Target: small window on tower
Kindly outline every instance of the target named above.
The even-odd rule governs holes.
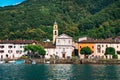
[[[55,36],[57,34],[56,30],[55,32]]]

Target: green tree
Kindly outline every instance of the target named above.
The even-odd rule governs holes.
[[[36,45],[28,44],[30,45],[26,45],[24,48],[24,51],[27,51],[27,55],[31,57],[34,57],[36,55],[40,56],[41,54],[44,58],[44,56],[46,53],[44,49],[41,45]]]
[[[105,51],[106,56],[107,54],[114,55],[115,53],[115,49],[112,47],[107,47]]]
[[[86,58],[86,56],[92,54],[92,50],[88,47],[84,47],[80,50],[80,54],[84,54]]]
[[[115,49],[112,47],[107,47],[105,51],[105,55],[112,55],[114,59],[117,59],[118,57],[115,53]]]

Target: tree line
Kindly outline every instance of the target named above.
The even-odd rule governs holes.
[[[33,39],[41,41],[48,38],[52,40],[52,33],[53,25],[54,21],[57,21],[59,28],[59,34],[64,33],[65,33],[71,36],[72,36],[76,41],[79,36],[86,36],[94,38],[106,38],[111,37],[113,38],[120,35],[120,27],[119,29],[120,23],[120,13],[119,15],[120,10],[119,5],[120,7],[120,0],[97,0],[99,1],[93,0],[70,0],[66,1],[66,0],[61,1],[57,0],[28,0],[23,3],[19,5],[15,6],[11,6],[2,8],[1,6],[0,11],[0,39]]]

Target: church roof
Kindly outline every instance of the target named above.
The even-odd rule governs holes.
[[[72,37],[68,36],[68,35],[63,33],[63,34],[60,35],[55,38],[58,39],[66,39],[66,38],[70,39],[71,38],[72,40]]]

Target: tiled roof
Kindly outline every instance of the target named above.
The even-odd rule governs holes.
[[[40,42],[41,45],[45,48],[55,48],[55,45],[53,43],[49,42]]]
[[[28,44],[37,43],[37,41],[33,40],[0,40],[0,44]]]
[[[78,43],[119,43],[117,42],[113,39],[111,38],[107,38],[109,39],[91,39],[79,41]]]
[[[120,39],[120,36],[115,37],[119,39]]]
[[[68,36],[69,35],[62,33],[64,34],[62,34],[58,36],[57,35],[57,39],[68,39],[66,38],[70,39],[71,38],[72,40],[72,37]]]

